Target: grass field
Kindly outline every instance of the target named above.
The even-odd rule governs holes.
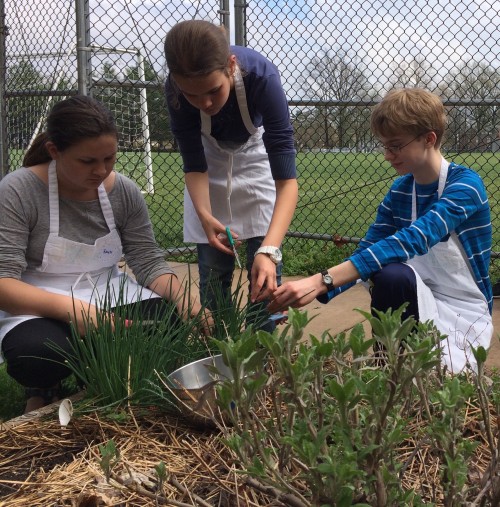
[[[367,227],[375,217],[376,209],[395,177],[395,172],[379,153],[298,153],[297,160],[299,187],[299,201],[290,230],[303,233],[362,237]],[[182,239],[183,178],[180,154],[158,153],[153,156],[155,194],[146,196],[157,239],[164,248],[184,246]],[[342,259],[352,251],[355,245],[347,245],[338,249],[331,241],[286,238],[284,244],[285,273],[289,275],[313,273]],[[488,189],[492,214],[494,251],[500,252],[500,213],[498,171],[500,164],[500,154],[486,153],[446,154],[447,159],[472,167],[481,174]],[[143,174],[143,166],[135,153],[131,158],[122,153],[117,168],[137,181],[140,186],[145,187],[145,178]],[[492,279],[500,278],[500,260],[494,259],[492,263]]]
[[[294,232],[321,235],[336,235],[361,238],[375,217],[376,209],[395,177],[395,172],[380,154],[366,153],[300,152],[297,156],[299,191],[299,201],[290,230]],[[184,185],[181,158],[178,153],[157,153],[153,154],[154,194],[145,195],[157,239],[162,248],[185,247],[182,238],[183,191]],[[356,247],[355,243],[338,248],[331,241],[286,237],[283,245],[285,274],[290,275],[314,273],[343,259]],[[473,168],[481,174],[488,190],[493,226],[493,251],[500,253],[500,192],[498,174],[500,163],[500,153],[485,152],[481,153],[445,153],[446,158]],[[145,166],[139,153],[123,152],[118,157],[117,170],[132,177],[142,188],[146,188]],[[493,280],[500,279],[500,259],[492,258],[491,275]],[[13,149],[9,156],[13,166],[19,165],[14,161],[22,159],[22,153]],[[196,261],[193,255],[177,258],[183,261]]]

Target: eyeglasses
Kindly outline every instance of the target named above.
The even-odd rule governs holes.
[[[423,133],[421,133],[411,140],[405,144],[401,145],[396,145],[388,146],[381,144],[377,146],[377,150],[383,153],[387,151],[394,155],[395,155],[399,154],[402,150],[403,149],[423,135]]]

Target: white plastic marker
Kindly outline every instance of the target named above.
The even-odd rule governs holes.
[[[71,419],[73,414],[73,407],[72,403],[70,399],[63,399],[59,407],[59,418],[61,426],[67,426]]]

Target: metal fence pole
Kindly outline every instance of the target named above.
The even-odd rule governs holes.
[[[4,0],[0,0],[0,165],[1,163],[0,179],[8,173],[8,150],[7,127],[6,102],[6,58],[5,47],[6,49],[5,39],[7,35],[7,28],[5,24],[5,7]]]
[[[222,25],[226,28],[228,35],[230,32],[230,15],[229,0],[220,0],[220,7],[219,12],[221,25]]]
[[[246,9],[247,5],[246,0],[234,0],[235,30],[235,44],[241,46],[247,46],[246,25]]]
[[[140,87],[140,106],[141,114],[142,132],[145,145],[143,158],[146,166],[146,176],[147,180],[146,187],[146,191],[150,194],[154,193],[153,166],[151,151],[149,116],[147,98],[147,91],[146,87]],[[136,56],[137,60],[138,74],[139,81],[144,82],[146,81],[144,62],[144,58],[139,49]]]
[[[78,93],[82,95],[89,95],[90,81],[90,35],[89,12],[89,0],[76,0],[75,6],[76,24],[77,54]]]

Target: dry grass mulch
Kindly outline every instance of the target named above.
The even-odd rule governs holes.
[[[189,506],[234,506],[238,505],[259,506],[275,505],[271,499],[245,485],[245,479],[237,473],[230,454],[215,431],[197,429],[175,418],[151,411],[120,422],[102,418],[96,413],[75,417],[67,427],[61,427],[56,414],[15,425],[0,433],[0,505],[9,507],[60,506],[88,507],[93,506],[147,506],[166,505]],[[100,463],[102,456],[98,446],[113,440],[121,455],[111,470],[111,476],[108,482]],[[162,460],[168,471],[168,476],[160,489],[155,468]]]
[[[188,421],[153,410],[130,411],[128,416],[115,420],[103,417],[96,412],[75,416],[67,427],[61,427],[56,412],[5,427],[0,432],[0,507],[42,507],[145,506],[169,505],[183,507],[266,507],[287,505],[283,497],[242,475],[229,450],[224,445],[217,430],[190,425]],[[443,458],[428,438],[419,438],[424,422],[416,417],[407,432],[416,437],[403,442],[398,452],[403,468],[401,483],[403,488],[417,491],[426,502],[441,506],[443,496],[440,474]],[[483,477],[490,463],[491,455],[478,408],[470,405],[466,411],[463,436],[478,445],[468,464],[467,488],[472,492],[469,498],[478,501],[488,487]],[[111,468],[111,477],[107,480],[105,470],[100,464],[103,456],[99,447],[112,441],[120,452],[119,458]],[[155,469],[162,461],[169,473],[163,484],[159,484],[158,475]],[[490,407],[493,424],[497,426],[498,420]]]

